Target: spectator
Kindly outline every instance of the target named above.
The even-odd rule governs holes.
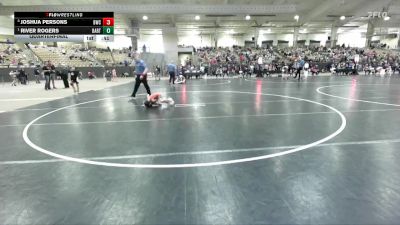
[[[110,70],[108,69],[104,72],[104,76],[106,79],[106,81],[111,81],[112,75]]]
[[[96,79],[97,78],[94,72],[93,71],[89,71],[88,74],[88,78],[91,79]]]
[[[74,67],[72,67],[70,71],[70,85],[72,86],[74,93],[74,94],[78,94],[79,92],[79,86],[78,77],[80,77],[82,75],[81,72]],[[76,84],[76,89],[75,87]]]
[[[60,74],[62,81],[63,79],[64,88],[69,88],[68,77],[68,72],[69,74],[68,68],[64,65],[62,65],[62,67],[60,71],[59,72],[59,76]]]
[[[56,73],[56,69],[54,65],[54,63],[53,65],[49,59],[48,64],[50,64],[51,71],[50,72],[50,79],[53,85],[53,89],[56,89],[55,85]]]
[[[48,61],[46,65],[42,68],[44,74],[45,80],[45,88],[46,92],[47,90],[51,90],[50,85],[50,77],[52,69],[52,65],[50,61]]]
[[[34,70],[35,82],[38,84],[40,84],[40,65],[36,65],[35,69]]]
[[[112,81],[117,81],[117,73],[115,68],[113,68],[111,74],[112,72]]]
[[[11,87],[12,86],[17,86],[18,80],[18,78],[17,78],[19,74],[18,71],[14,70],[16,71],[11,70],[9,74],[12,79]]]

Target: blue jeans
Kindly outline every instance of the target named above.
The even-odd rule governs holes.
[[[50,90],[51,89],[50,86],[50,75],[46,75],[44,76],[45,78],[45,90]]]

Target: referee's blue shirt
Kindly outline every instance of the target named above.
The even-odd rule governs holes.
[[[174,72],[175,73],[177,69],[176,65],[172,64],[168,64],[167,67],[167,71],[170,72]]]
[[[143,60],[136,60],[135,63],[135,73],[137,77],[140,77],[143,73],[147,67],[147,66]]]

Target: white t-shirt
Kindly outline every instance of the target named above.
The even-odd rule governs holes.
[[[386,72],[384,68],[381,68],[380,71],[380,75],[385,75]]]
[[[258,59],[258,64],[263,64],[263,59],[264,58],[260,57]]]

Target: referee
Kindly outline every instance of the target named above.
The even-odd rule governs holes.
[[[170,77],[169,80],[169,84],[175,84],[175,74],[176,76],[177,67],[172,61],[171,63],[167,65],[167,71]]]
[[[135,84],[133,92],[131,96],[132,98],[136,98],[136,94],[141,83],[143,83],[144,87],[145,87],[148,94],[151,95],[150,87],[149,86],[147,82],[147,74],[148,70],[147,66],[144,61],[140,59],[140,57],[139,53],[135,52],[133,55],[134,60],[132,63],[134,62],[135,64],[135,71],[136,77]]]

